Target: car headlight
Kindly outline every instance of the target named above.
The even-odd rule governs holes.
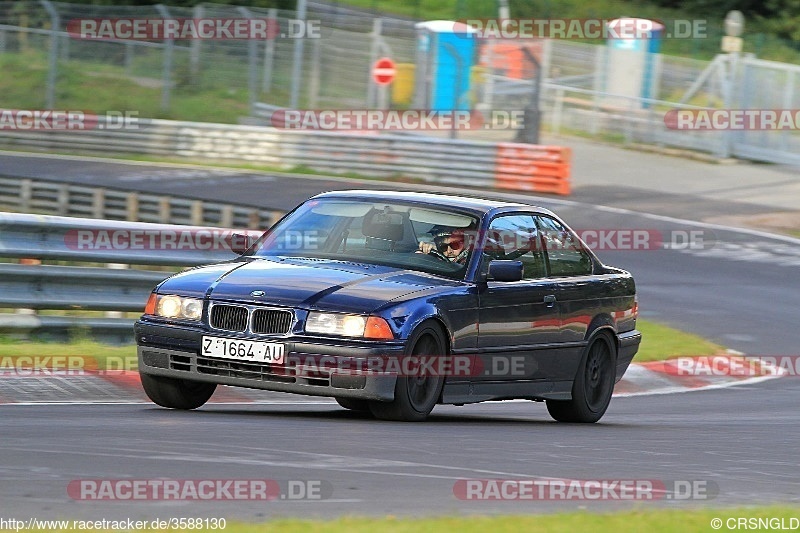
[[[383,318],[374,316],[365,317],[360,315],[352,315],[333,313],[310,312],[306,320],[305,332],[350,337],[361,337],[371,339],[393,339],[394,335],[388,324]]]
[[[188,320],[200,320],[202,316],[203,300],[194,298],[183,297],[175,295],[155,295],[150,296],[152,301],[154,298],[153,305],[149,301],[145,313],[168,318],[174,318]]]

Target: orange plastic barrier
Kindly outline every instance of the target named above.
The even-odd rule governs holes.
[[[533,145],[517,143],[498,143],[495,164],[495,187],[499,188],[515,190],[569,195],[571,191],[570,176],[571,168],[571,151],[568,147],[555,146]]]

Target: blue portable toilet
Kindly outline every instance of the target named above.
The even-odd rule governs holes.
[[[476,30],[462,23],[451,21],[438,20],[416,23],[417,44],[414,107],[419,109],[442,110],[470,110],[469,94],[471,71],[474,64],[477,34]]]
[[[609,22],[607,29],[608,33],[605,78],[602,87],[603,92],[624,96],[644,98],[655,98],[657,90],[658,67],[657,59],[665,29],[663,24],[648,19],[628,18],[619,18]],[[630,107],[632,101],[628,100],[625,107]],[[648,103],[642,103],[641,107],[649,107]]]

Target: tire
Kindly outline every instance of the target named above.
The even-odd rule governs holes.
[[[369,402],[369,409],[377,419],[414,422],[424,421],[439,400],[444,382],[444,376],[422,376],[417,377],[398,377],[396,381],[394,401],[390,402],[381,402],[373,401]],[[422,323],[411,336],[407,345],[406,355],[422,355],[442,357],[445,353],[445,337],[441,327],[435,322],[431,320]]]
[[[141,373],[141,382],[144,390],[151,401],[160,406],[168,408],[188,410],[197,408],[205,404],[216,390],[216,384],[156,376]]]
[[[612,342],[607,335],[603,334],[596,338],[587,348],[582,358],[578,373],[575,378],[572,389],[572,399],[567,401],[551,400],[546,401],[547,409],[552,418],[560,422],[583,423],[594,423],[601,419],[609,406],[615,383],[616,355]]]
[[[336,397],[335,399],[338,404],[342,407],[349,410],[361,412],[370,412],[369,403],[367,400],[363,400],[350,398],[346,398]]]

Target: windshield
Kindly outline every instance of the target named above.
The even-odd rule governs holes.
[[[364,201],[331,198],[308,201],[266,233],[256,245],[253,255],[257,257],[284,257],[333,260],[382,265],[431,273],[457,279],[463,278],[472,253],[474,230],[479,222],[475,216],[440,208],[381,201]]]

